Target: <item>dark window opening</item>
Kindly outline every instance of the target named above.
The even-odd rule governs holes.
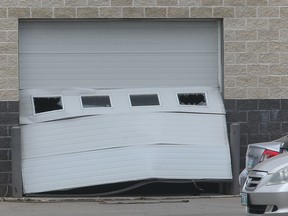
[[[142,95],[130,95],[130,101],[132,106],[159,106],[160,104],[157,94],[144,94]]]
[[[111,107],[110,97],[106,95],[102,96],[81,96],[82,104],[83,108],[87,108],[104,107]]]
[[[197,182],[197,183],[189,181],[168,181],[155,180],[151,180],[135,181],[131,181],[118,183],[106,184],[94,186],[82,187],[78,188],[74,188],[66,190],[52,191],[40,193],[31,194],[27,194],[28,197],[69,197],[105,197],[126,196],[135,197],[152,196],[156,197],[163,196],[195,196],[217,194],[221,195],[222,193],[219,189],[219,185],[224,184],[217,182]]]
[[[61,97],[33,97],[33,100],[35,112],[36,114],[39,113],[47,112],[52,111],[59,110],[63,110],[62,100]]]
[[[179,95],[178,93],[178,98],[180,106],[181,105],[194,105],[203,106],[207,106],[207,102],[206,100],[205,93],[180,93]]]

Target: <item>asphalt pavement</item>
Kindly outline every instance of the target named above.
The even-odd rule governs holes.
[[[102,198],[76,199],[47,199],[35,198],[31,199],[27,198],[18,200],[16,199],[2,199],[0,203],[0,215],[7,216],[123,216],[203,216],[245,216],[245,208],[241,206],[239,197],[228,196],[224,197],[218,196],[220,197],[150,197]]]

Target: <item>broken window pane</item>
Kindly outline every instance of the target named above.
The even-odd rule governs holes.
[[[203,106],[207,106],[206,96],[205,93],[178,93],[178,98],[180,106],[181,105],[194,105]]]
[[[158,96],[157,94],[145,94],[141,95],[130,95],[130,99],[132,107],[133,106],[156,106],[160,105],[159,101]]]
[[[47,112],[52,111],[59,110],[63,110],[62,98],[60,97],[33,97],[33,100],[35,112],[36,114],[39,113]]]
[[[111,107],[110,97],[107,95],[102,95],[100,96],[81,96],[82,104],[83,108],[87,108],[104,107]]]

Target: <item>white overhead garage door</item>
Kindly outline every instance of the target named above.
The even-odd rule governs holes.
[[[230,155],[224,108],[220,91],[221,87],[220,25],[217,21],[188,22],[184,21],[89,21],[22,21],[19,28],[20,104],[20,120],[22,132],[22,168],[24,193],[34,193],[153,178],[170,179],[226,180],[232,178]]]
[[[55,90],[21,90],[22,154],[22,168],[24,193],[32,193],[52,191],[112,183],[150,179],[213,180],[227,180],[232,178],[229,145],[228,141],[224,107],[218,89],[210,87],[191,87],[187,88],[159,88],[115,89],[95,90],[91,89]],[[42,109],[49,101],[59,106],[45,107],[50,109]]]
[[[20,84],[20,89],[85,87],[100,88],[163,87],[194,86],[210,86],[219,87],[220,83],[219,73],[220,67],[219,43],[220,39],[219,34],[220,25],[218,21],[200,21],[196,22],[172,21],[97,21],[68,21],[53,21],[49,22],[37,21],[20,22],[19,40]]]

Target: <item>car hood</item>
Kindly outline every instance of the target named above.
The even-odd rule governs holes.
[[[277,156],[271,158],[257,165],[253,168],[253,170],[264,171],[270,173],[274,173],[283,168],[287,166],[288,166],[288,152],[281,154]]]

